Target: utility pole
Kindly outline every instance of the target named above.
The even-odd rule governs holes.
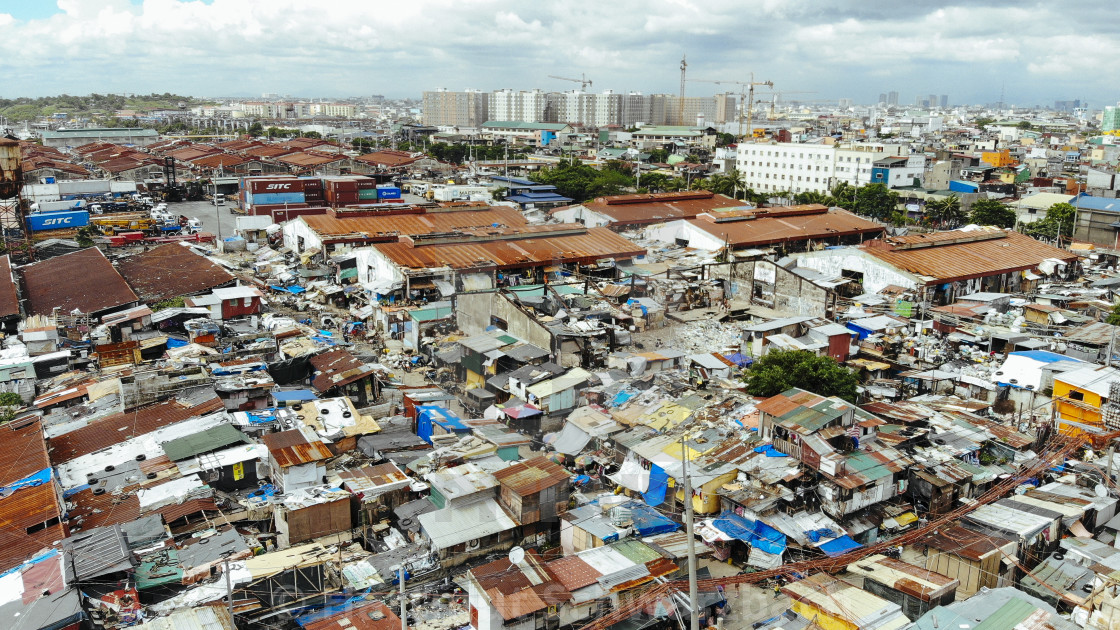
[[[230,617],[230,623],[234,625],[234,615],[233,596],[230,569],[230,563],[228,557],[224,561],[224,567],[225,579],[227,590],[228,609]]]
[[[401,630],[408,630],[407,615],[407,601],[405,591],[405,570],[402,564],[398,569],[398,576],[400,588],[400,612]]]
[[[687,542],[688,562],[689,598],[690,606],[690,630],[699,630],[699,615],[697,577],[697,560],[695,542],[693,516],[692,490],[688,468],[688,459],[684,436],[682,435],[681,440],[682,452],[683,486],[685,505],[685,518]]]
[[[685,125],[684,120],[686,83],[686,69],[687,67],[686,56],[682,55],[680,67],[681,72],[679,101],[678,106],[678,120],[677,124],[683,126]]]

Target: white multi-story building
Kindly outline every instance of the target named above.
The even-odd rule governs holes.
[[[742,173],[747,187],[765,193],[790,191],[796,193],[813,191],[827,194],[837,183],[844,182],[856,186],[872,183],[872,169],[875,161],[885,157],[909,156],[909,146],[904,144],[856,143],[845,145],[814,143],[743,143],[738,145],[736,167]]]
[[[546,103],[546,93],[538,89],[527,91],[516,91],[508,89],[491,92],[489,100],[488,111],[488,120],[496,121],[544,122]]]
[[[310,115],[315,116],[321,116],[347,118],[351,118],[355,116],[356,112],[356,107],[354,104],[344,103],[316,102],[309,104]]]
[[[759,192],[768,193],[791,191],[795,193],[812,191],[828,193],[834,183],[836,146],[831,144],[761,143],[739,143],[737,153],[737,168],[742,174],[747,187]]]

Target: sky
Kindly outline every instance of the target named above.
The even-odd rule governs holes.
[[[686,94],[705,95],[739,89],[725,81],[770,81],[789,98],[876,102],[880,94],[897,90],[900,104],[913,103],[918,95],[947,94],[951,104],[1000,102],[1029,105],[1082,98],[1097,108],[1120,99],[1114,60],[1120,57],[1114,0],[1053,1],[1040,3],[987,0],[701,0],[115,0],[0,0],[0,97],[121,92],[257,97],[263,93],[326,98],[382,94],[390,98],[415,97],[429,89],[522,89],[567,90],[580,86],[547,75],[592,78],[591,90],[679,93],[681,57],[688,57]]]

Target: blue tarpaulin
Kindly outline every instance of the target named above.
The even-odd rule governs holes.
[[[863,547],[848,536],[846,535],[829,541],[821,545],[819,549],[830,557],[840,556],[854,549]]]
[[[318,398],[316,394],[310,390],[306,389],[299,389],[297,390],[275,391],[271,392],[274,399],[278,402],[299,402],[312,401]]]
[[[625,506],[631,509],[634,528],[638,536],[642,537],[674,532],[681,527],[676,523],[646,504],[637,502],[630,502]]]
[[[24,488],[38,486],[51,481],[53,468],[47,467],[31,475],[0,488],[0,492],[4,497],[9,496],[13,492]]]
[[[668,475],[662,468],[653,463],[650,472],[649,484],[647,491],[642,495],[647,504],[651,506],[658,506],[664,502],[667,488]]]
[[[167,348],[173,348],[184,347],[188,345],[188,341],[177,339],[169,337],[167,341]]]
[[[753,363],[753,359],[741,353],[736,352],[732,354],[723,357],[738,366],[741,367],[749,366]]]
[[[806,531],[805,534],[807,538],[814,543],[826,538],[834,538],[838,534],[829,528],[820,528],[814,530]]]
[[[623,404],[629,400],[633,395],[632,393],[626,390],[621,390],[617,394],[612,401],[611,406],[617,407]]]
[[[591,479],[591,477],[587,475],[578,475],[573,478],[573,482],[577,484],[581,484],[589,482]]]
[[[755,453],[764,453],[768,457],[787,457],[788,455],[776,450],[773,445],[767,444],[757,447],[753,448]]]
[[[739,540],[750,543],[754,547],[760,550],[771,554],[780,555],[785,551],[787,545],[785,535],[779,531],[760,521],[752,521],[732,512],[725,512],[718,518],[713,520],[713,525],[725,534]]]

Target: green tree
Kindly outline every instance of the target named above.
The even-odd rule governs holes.
[[[0,394],[0,423],[7,423],[14,419],[18,412],[24,405],[23,401],[19,394],[12,392],[4,392]]]
[[[835,206],[835,200],[827,194],[816,191],[808,191],[794,194],[794,203],[799,204],[820,204],[828,206]]]
[[[1120,303],[1116,303],[1111,310],[1110,314],[1106,317],[1105,322],[1111,325],[1120,326]]]
[[[668,150],[661,148],[650,150],[649,153],[650,156],[649,161],[655,163],[666,163],[667,160],[670,154]]]
[[[731,145],[736,144],[737,140],[736,136],[734,134],[726,133],[717,133],[716,140],[716,147],[723,147]]]
[[[932,200],[926,204],[925,213],[927,218],[934,222],[941,227],[950,228],[958,225],[967,217],[961,207],[960,198],[952,194],[944,198]]]
[[[1013,209],[995,200],[989,199],[980,199],[972,204],[971,211],[969,218],[970,222],[979,225],[988,225],[1003,228],[1015,227],[1017,215]]]
[[[1025,120],[1018,123],[1017,126],[1019,129],[1030,130],[1034,127],[1032,125],[1029,121],[1025,121]]]
[[[853,209],[858,214],[881,220],[888,220],[897,210],[900,198],[897,192],[890,191],[885,184],[876,183],[866,185],[858,189],[854,196]]]
[[[1026,225],[1023,232],[1035,238],[1043,238],[1052,240],[1060,237],[1064,239],[1071,239],[1074,232],[1077,209],[1069,203],[1059,203],[1051,205],[1044,218]]]
[[[744,189],[742,175],[737,169],[733,169],[726,174],[716,173],[706,179],[704,188],[711,192],[737,198],[740,191]]]
[[[840,365],[831,357],[818,355],[804,350],[772,350],[752,364],[745,377],[746,389],[750,395],[764,397],[773,396],[795,387],[824,396],[836,396],[853,403],[857,400],[858,375],[853,371]]]
[[[315,131],[309,131],[302,134],[302,137],[306,138],[317,139],[322,139],[322,133]]]
[[[642,174],[638,183],[649,192],[663,192],[671,190],[672,177],[663,173],[654,172]]]

